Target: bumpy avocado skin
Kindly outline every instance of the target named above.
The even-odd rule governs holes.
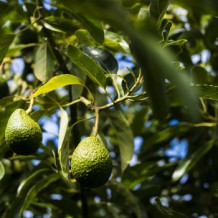
[[[112,162],[109,153],[105,147],[97,137],[92,137],[92,136],[86,138],[82,140],[76,148],[72,156],[71,163],[71,170],[73,178],[75,178],[82,186],[91,188],[95,188],[101,186],[106,183],[110,176],[112,171]]]
[[[13,112],[8,121],[5,132],[5,139],[6,143],[10,148],[11,150],[17,154],[24,155],[34,154],[38,148],[42,140],[42,132],[39,125],[27,114],[25,110],[21,109],[18,109]]]

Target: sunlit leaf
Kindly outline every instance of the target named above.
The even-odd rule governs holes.
[[[122,171],[124,171],[128,165],[132,158],[134,149],[133,138],[133,134],[127,120],[121,111],[115,110],[107,112],[113,127],[115,128],[117,135],[119,146],[121,158],[121,165]]]
[[[32,98],[36,97],[42,94],[44,94],[57,89],[64,86],[71,85],[79,85],[84,86],[83,82],[77,77],[73,75],[67,74],[63,74],[65,75],[59,75],[52,78],[46,83],[40,87],[39,87],[35,93],[31,95],[31,99]]]
[[[36,53],[36,57],[35,64],[34,73],[38,80],[39,79],[42,83],[46,82],[52,77],[54,69],[54,60],[52,56],[52,54],[49,48],[48,43],[49,42],[45,41],[39,47]]]
[[[188,157],[182,160],[174,172],[172,176],[172,180],[174,181],[178,181],[183,175],[191,170],[203,157],[214,145],[215,144],[214,140],[211,140],[203,146],[202,146],[192,154]]]
[[[89,57],[82,52],[82,51],[77,48],[73,46],[68,46],[68,55],[70,59],[79,69],[85,73],[96,83],[102,87],[105,88],[106,84],[106,79],[104,70],[94,61]]]
[[[67,135],[66,136],[68,125],[69,120],[68,119],[68,115],[66,111],[62,108],[60,108],[60,122],[59,133],[58,148],[58,152],[59,156],[60,164],[62,171],[62,172],[66,179],[67,178],[69,170],[69,159],[68,161],[69,155],[69,143],[64,142],[64,140]]]
[[[96,43],[88,31],[84,29],[80,29],[75,32],[75,36],[76,36],[78,41],[82,44],[91,45],[95,45]]]
[[[106,31],[105,33],[104,46],[111,49],[112,50],[116,51],[117,52],[121,52],[125,54],[125,53],[129,53],[129,46],[127,42],[126,42],[122,36],[115,33],[114,32]]]
[[[5,169],[3,164],[2,163],[1,161],[0,163],[0,179],[1,181],[4,176],[5,174]]]

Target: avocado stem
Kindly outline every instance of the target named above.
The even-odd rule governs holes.
[[[98,107],[95,107],[95,122],[92,132],[91,136],[92,135],[93,136],[97,136],[98,132],[99,122],[99,111]]]
[[[28,114],[32,112],[32,108],[34,103],[34,98],[31,98],[30,100],[30,104],[27,110],[26,111],[27,115]]]

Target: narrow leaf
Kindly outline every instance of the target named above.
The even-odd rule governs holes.
[[[69,143],[64,143],[64,140],[66,136],[68,125],[68,123],[69,121],[67,112],[62,108],[60,108],[60,126],[59,135],[58,148],[58,152],[62,173],[67,180],[69,168],[69,164],[68,160],[69,156]]]
[[[1,161],[0,163],[0,179],[1,181],[4,176],[5,174],[5,169],[3,164],[2,163]]]
[[[60,108],[60,129],[59,134],[58,149],[60,152],[61,148],[61,147],[63,143],[66,132],[67,131],[68,123],[69,119],[68,121],[68,115],[66,111],[62,108]]]
[[[25,194],[26,196],[26,192],[32,184],[34,184],[36,180],[37,180],[43,175],[47,174],[50,170],[48,169],[41,169],[39,170],[38,170],[31,174],[30,176],[23,180],[19,187],[18,186],[17,195],[19,197],[24,197]]]
[[[121,157],[121,165],[122,171],[124,171],[128,165],[132,158],[134,150],[133,138],[133,134],[128,122],[122,112],[116,110],[112,111],[109,111],[108,114],[109,117],[113,127],[116,129],[117,136],[119,144],[120,153]]]
[[[79,49],[75,47],[71,46],[69,46],[68,49],[68,55],[71,61],[82,71],[88,76],[97,84],[104,88],[105,88],[106,84],[106,75],[105,77],[106,71],[105,73],[102,67],[96,63],[96,62],[86,55]]]
[[[2,216],[2,218],[15,217],[21,217],[17,214],[22,213],[20,212],[22,207],[25,202],[27,194],[29,191],[30,187],[36,183],[37,180],[38,182],[43,175],[47,175],[50,172],[52,172],[48,169],[39,169],[31,174],[30,176],[23,180],[19,187],[18,186],[17,194],[15,198],[8,207],[7,209]]]
[[[173,217],[180,218],[187,218],[187,216],[183,214],[173,210],[172,209],[168,207],[164,207],[161,203],[160,199],[156,197],[155,200],[155,205],[161,214],[162,218],[175,218]]]
[[[16,36],[12,34],[8,34],[0,33],[0,66],[7,52],[9,47],[13,41],[15,37]]]
[[[44,94],[59,88],[64,86],[71,85],[79,85],[84,86],[83,82],[77,77],[73,75],[67,74],[63,74],[65,75],[59,75],[52,78],[46,83],[40,87],[38,89],[35,93],[31,95],[31,99],[32,98],[36,97],[42,94]]]
[[[23,211],[27,209],[34,199],[35,199],[39,192],[40,192],[52,183],[58,180],[61,177],[57,174],[52,174],[43,178],[39,181],[34,184],[31,189],[30,189],[25,197],[25,200],[22,206],[22,207],[19,212],[19,215],[22,215]]]
[[[36,53],[35,65],[34,72],[35,76],[43,83],[49,80],[52,76],[54,69],[54,59],[53,59],[51,51],[49,49],[47,41],[44,41],[39,47]]]
[[[174,181],[178,181],[185,173],[189,172],[206,153],[212,148],[215,142],[214,141],[213,139],[206,144],[198,149],[197,151],[187,158],[183,159],[179,165],[174,172],[172,176],[172,180]]]

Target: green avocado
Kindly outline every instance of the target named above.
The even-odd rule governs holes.
[[[105,147],[97,137],[92,136],[86,138],[82,140],[76,148],[72,156],[71,163],[71,172],[74,179],[84,187],[95,188],[101,186],[106,183],[110,176],[112,171],[112,162],[108,151]]]
[[[39,125],[27,114],[25,110],[21,109],[16,109],[11,115],[8,121],[5,132],[5,139],[6,143],[10,148],[11,150],[17,154],[24,155],[34,154],[39,147],[40,144],[42,139],[42,132]]]

